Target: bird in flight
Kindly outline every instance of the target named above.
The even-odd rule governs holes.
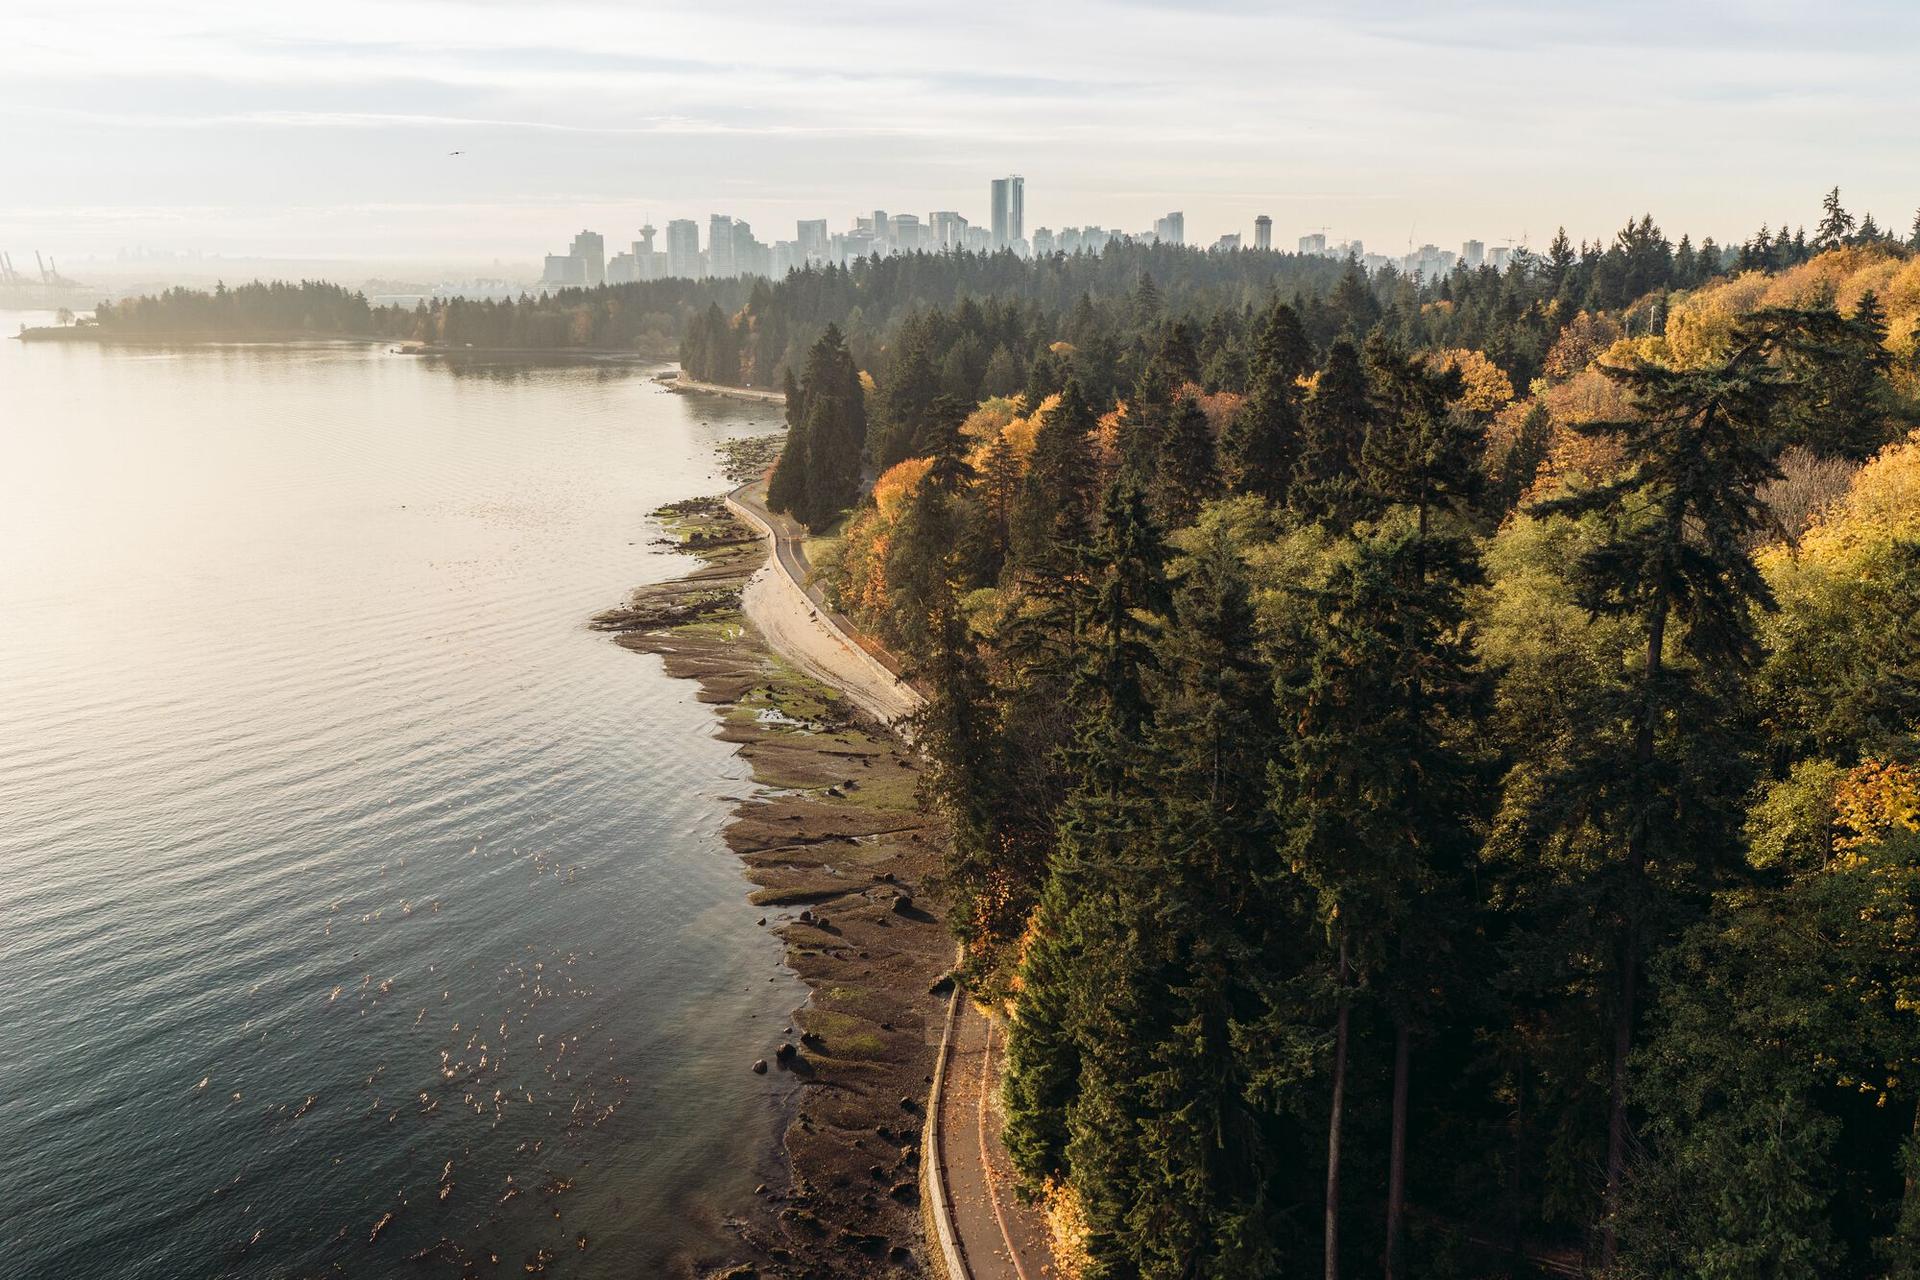
[[[455,150],[448,153],[451,156],[456,156],[465,154],[462,150]]]

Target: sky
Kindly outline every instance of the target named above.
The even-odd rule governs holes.
[[[725,213],[750,220],[761,240],[793,238],[795,219],[952,209],[985,222],[991,177],[1024,174],[1028,229],[1092,223],[1134,231],[1179,208],[1190,240],[1205,243],[1269,213],[1279,247],[1315,230],[1395,254],[1419,243],[1545,243],[1560,224],[1576,239],[1606,235],[1646,211],[1670,233],[1743,240],[1761,223],[1816,222],[1822,192],[1839,184],[1849,208],[1906,229],[1920,203],[1920,13],[1912,0],[1730,3],[1244,2],[1240,0],[1030,0],[1026,3],[640,3],[610,0],[0,0],[0,246],[18,261],[40,248],[70,263],[136,246],[241,256],[493,263],[528,272],[585,226],[623,245],[642,222]]]

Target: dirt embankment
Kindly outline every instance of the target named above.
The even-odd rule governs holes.
[[[739,807],[726,835],[757,887],[751,895],[786,945],[787,962],[812,990],[783,1039],[742,1047],[741,1071],[764,1068],[791,1076],[796,1100],[783,1141],[792,1173],[789,1187],[770,1187],[739,1217],[740,1251],[717,1274],[738,1276],[859,1277],[925,1274],[927,1259],[919,1205],[919,1135],[946,1001],[934,991],[952,959],[951,940],[927,884],[940,864],[942,836],[917,805],[918,768],[904,746],[826,685],[787,664],[772,651],[740,610],[740,590],[766,559],[766,544],[714,499],[678,504],[662,513],[675,537],[704,563],[682,580],[640,590],[628,604],[594,619],[626,648],[662,655],[670,674],[699,680],[699,697],[720,710],[722,739],[738,743],[762,790]]]

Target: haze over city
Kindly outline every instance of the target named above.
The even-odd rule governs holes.
[[[1575,239],[1608,235],[1632,212],[1728,240],[1766,222],[1813,220],[1807,192],[1843,180],[1853,205],[1904,225],[1914,119],[1900,101],[1920,23],[1912,6],[1683,5],[1295,5],[1104,3],[911,9],[858,2],[825,10],[763,4],[712,7],[402,2],[280,6],[32,2],[11,6],[0,54],[0,138],[10,174],[0,201],[0,245],[83,261],[139,245],[233,256],[522,265],[585,225],[624,243],[638,225],[725,212],[786,238],[798,219],[827,218],[835,231],[876,207],[987,218],[985,175],[1023,172],[1031,183],[1026,225],[1146,228],[1170,209],[1185,210],[1188,243],[1208,244],[1270,213],[1277,246],[1324,227],[1395,255],[1421,243],[1545,241],[1564,222]],[[1771,162],[1756,170],[1748,149],[1763,139]]]

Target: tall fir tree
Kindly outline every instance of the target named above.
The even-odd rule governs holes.
[[[1621,694],[1625,752],[1575,765],[1560,783],[1594,795],[1590,808],[1574,802],[1560,807],[1570,816],[1610,810],[1605,826],[1617,851],[1619,876],[1604,890],[1616,929],[1601,1260],[1613,1265],[1630,1138],[1629,1075],[1649,927],[1667,913],[1659,899],[1675,881],[1710,881],[1721,850],[1690,840],[1681,813],[1711,811],[1713,778],[1691,786],[1671,753],[1681,750],[1709,680],[1702,669],[1735,673],[1758,659],[1754,614],[1773,599],[1748,550],[1768,519],[1758,488],[1779,474],[1770,450],[1783,396],[1783,377],[1768,358],[1780,335],[1776,324],[1742,325],[1731,355],[1719,365],[1690,371],[1645,364],[1607,371],[1629,393],[1636,415],[1632,420],[1583,424],[1577,431],[1610,439],[1621,449],[1626,467],[1615,480],[1538,504],[1539,515],[1603,513],[1610,531],[1566,569],[1576,600],[1594,616],[1630,619],[1644,642],[1644,656]],[[1694,662],[1681,668],[1668,665],[1669,644]]]

